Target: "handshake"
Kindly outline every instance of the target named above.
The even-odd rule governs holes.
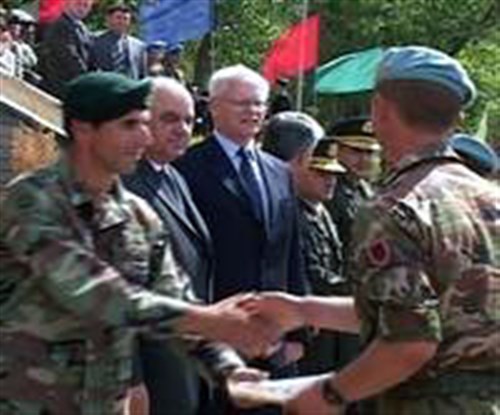
[[[301,298],[283,293],[247,293],[233,296],[211,305],[193,305],[181,322],[182,333],[199,335],[208,340],[223,342],[237,349],[240,353],[249,358],[266,358],[283,346],[281,341],[284,333],[303,326],[305,322],[301,309]]]

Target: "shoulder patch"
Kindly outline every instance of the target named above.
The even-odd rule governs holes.
[[[391,249],[389,244],[386,239],[379,238],[372,241],[367,251],[367,256],[371,266],[372,265],[378,267],[383,267],[389,264],[391,257]]]

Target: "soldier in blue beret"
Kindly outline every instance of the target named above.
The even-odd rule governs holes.
[[[165,75],[171,77],[175,79],[184,85],[186,85],[186,80],[184,72],[181,67],[181,62],[182,52],[184,48],[181,43],[172,43],[174,44],[167,45],[164,63],[165,69]]]
[[[450,138],[451,147],[460,155],[468,166],[479,174],[487,178],[494,177],[500,167],[500,161],[497,154],[495,152],[487,143],[467,134],[461,133],[457,133]]]
[[[268,294],[254,304],[264,315],[273,316],[283,327],[294,328],[303,325],[336,330],[359,331],[363,347],[361,355],[336,373],[321,378],[286,401],[286,413],[309,415],[341,414],[347,403],[370,397],[375,401],[378,414],[401,415],[405,414],[434,415],[446,413],[493,414],[500,411],[500,324],[498,283],[500,274],[500,225],[499,186],[472,171],[450,146],[448,137],[453,133],[462,109],[471,104],[475,91],[472,81],[457,60],[437,50],[419,46],[389,48],[380,65],[372,106],[372,117],[376,137],[381,143],[389,171],[375,198],[360,209],[353,226],[352,247],[347,266],[347,277],[354,282],[354,298],[347,302],[345,298],[295,297],[283,294]]]
[[[221,351],[224,347],[211,341],[233,344],[249,355],[261,355],[276,338],[274,328],[262,320],[254,319],[236,307],[233,300],[206,306],[195,303],[188,277],[174,262],[171,243],[158,218],[145,201],[124,189],[118,175],[132,171],[150,141],[148,101],[151,86],[149,81],[136,81],[116,73],[90,73],[77,78],[69,84],[63,107],[69,140],[61,158],[56,164],[16,179],[7,187],[0,208],[0,265],[1,269],[0,320],[0,413],[16,415],[35,414],[68,415],[124,415],[126,391],[131,385],[133,344],[138,334],[147,338],[174,340],[184,347],[194,347],[212,363],[212,381],[217,382],[244,365],[234,352],[220,360],[214,349]],[[188,343],[182,335],[194,335],[206,339]],[[249,371],[256,377],[261,373]]]

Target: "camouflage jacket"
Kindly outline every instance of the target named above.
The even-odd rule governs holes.
[[[432,340],[439,342],[438,353],[415,378],[429,379],[435,375],[457,371],[498,371],[500,367],[500,223],[500,190],[496,184],[486,181],[461,164],[452,150],[443,145],[404,160],[390,176],[376,198],[361,210],[353,229],[353,250],[348,267],[349,276],[356,282],[356,304],[362,323],[362,337],[366,344],[377,337],[390,341]]]
[[[172,335],[172,326],[185,309],[185,303],[177,299],[192,300],[188,278],[175,267],[166,236],[157,217],[145,202],[125,190],[118,182],[112,191],[96,203],[76,182],[67,161],[63,160],[55,165],[17,180],[9,186],[1,206],[0,227],[0,412],[5,413],[80,415],[121,414],[124,394],[131,376],[132,343],[137,332],[147,335],[168,337]]]
[[[358,211],[363,203],[373,197],[374,193],[369,183],[365,180],[357,177],[351,172],[344,175],[339,175],[336,185],[333,197],[324,203],[337,228],[338,234],[342,244],[342,253],[346,259],[348,255],[348,249],[351,239],[353,222]]]
[[[341,294],[345,288],[345,280],[342,275],[342,261],[341,244],[334,224],[325,208],[322,204],[314,205],[304,200],[299,200],[299,221],[301,252],[304,259],[304,264],[305,272],[313,293],[317,295],[324,295]]]

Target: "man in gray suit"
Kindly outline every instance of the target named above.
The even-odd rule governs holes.
[[[146,157],[139,163],[135,173],[124,178],[124,183],[128,188],[148,201],[161,218],[171,239],[175,258],[180,266],[190,275],[195,292],[200,299],[210,302],[210,281],[213,269],[212,243],[206,226],[193,201],[184,180],[170,163],[185,152],[190,138],[194,120],[194,102],[186,88],[172,78],[158,77],[153,80],[154,88],[151,125],[153,142],[146,152]],[[143,341],[141,345],[141,356],[143,376],[150,398],[151,415],[170,414],[194,415],[199,408],[200,381],[194,363],[180,356],[173,347],[166,347],[164,342]]]
[[[44,29],[39,51],[40,65],[40,71],[43,78],[41,86],[50,93],[60,98],[63,94],[67,82],[90,70],[89,50],[93,40],[90,32],[82,21],[90,13],[94,0],[65,0],[64,12],[57,20]]]
[[[146,45],[140,40],[128,34],[132,20],[132,9],[128,6],[124,4],[117,4],[109,7],[106,14],[106,21],[108,29],[96,37],[91,50],[91,63],[94,68],[100,70],[118,72],[135,79],[139,79],[145,77],[147,73],[146,50]]]

